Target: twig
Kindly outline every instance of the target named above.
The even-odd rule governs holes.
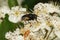
[[[49,36],[52,32],[54,27],[52,26],[51,25],[51,30],[47,35],[45,39],[48,40]]]

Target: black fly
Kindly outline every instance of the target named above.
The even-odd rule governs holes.
[[[22,16],[22,20],[26,21],[33,20],[37,20],[37,15],[35,14],[27,14]]]

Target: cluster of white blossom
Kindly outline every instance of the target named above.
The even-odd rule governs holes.
[[[22,28],[20,29],[19,27],[18,31],[14,31],[13,34],[11,32],[7,32],[5,36],[6,39],[11,40],[52,40],[56,38],[60,38],[60,19],[59,14],[60,16],[60,11],[59,6],[56,6],[52,4],[48,3],[38,3],[38,4],[34,6],[34,12],[32,12],[38,16],[37,19],[38,20],[31,20],[26,24],[24,24],[24,28]],[[16,22],[22,21],[21,18],[26,12],[26,9],[25,8],[13,7],[12,8],[8,14],[9,16],[9,21],[13,22],[14,23],[18,23]],[[16,30],[17,30],[17,29],[16,28]],[[21,34],[23,35],[20,35]],[[17,37],[17,35],[18,35],[18,36]],[[12,39],[13,38],[15,39]],[[17,38],[19,39],[16,39]]]
[[[24,40],[23,36],[21,35],[20,34],[20,29],[18,28],[13,32],[10,31],[5,34],[5,38],[11,40]]]
[[[1,7],[0,10],[0,19],[3,18],[5,18],[5,15],[8,14],[9,15],[8,20],[11,22],[16,23],[20,21],[21,21],[21,17],[25,14],[26,10],[26,8],[18,7],[20,6],[12,7],[10,10],[8,7],[4,6],[5,7]]]
[[[9,13],[10,10],[9,9],[7,6],[3,6],[5,7],[0,7],[0,21],[1,19],[0,23],[4,20],[1,20],[5,18],[5,14]]]
[[[26,10],[26,8],[22,8],[21,6],[21,8],[18,6],[14,7],[12,7],[9,15],[9,21],[14,22],[12,23],[16,23],[20,21],[21,21],[21,17],[25,14]]]
[[[37,13],[38,16],[40,13],[49,13],[47,14],[55,12],[60,13],[60,11],[59,6],[56,6],[50,3],[37,3],[39,4],[35,5],[34,9],[34,13]]]

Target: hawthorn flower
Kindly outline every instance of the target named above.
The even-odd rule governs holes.
[[[10,10],[9,8],[4,6],[5,7],[0,7],[0,18],[5,18],[5,14],[7,14],[11,11]]]
[[[0,18],[5,18],[5,14],[3,14],[0,10]]]
[[[55,15],[54,14],[53,16],[49,14],[52,13],[52,15],[55,11],[58,15],[59,14],[60,12],[59,6],[56,6],[52,4],[48,3],[37,3],[39,4],[35,5],[34,9],[34,13],[37,15],[37,19],[35,20],[30,20],[25,22],[24,20],[23,23],[24,21],[24,28],[19,29],[18,27],[14,32],[7,32],[5,36],[6,39],[10,40],[49,40],[55,37],[56,35],[59,39],[60,37],[60,26],[59,28],[60,24],[60,18],[59,18],[57,14],[57,16]],[[20,22],[18,21],[22,21],[21,19],[21,18],[26,12],[26,8],[22,8],[18,6],[14,7],[12,7],[10,11],[10,13],[8,13],[9,17],[9,21],[15,23]],[[22,34],[24,35],[21,35]],[[26,38],[27,39],[25,39],[25,38]]]
[[[5,14],[1,12],[1,9],[0,12],[0,24],[2,22],[5,17]]]
[[[60,38],[60,30],[56,28],[54,31],[55,35],[59,38]]]
[[[16,36],[20,34],[20,30],[21,29],[17,28],[16,29],[14,32]]]
[[[9,12],[11,13],[7,15],[9,15],[9,21],[15,23],[16,23],[20,21],[21,21],[21,17],[25,14],[26,10],[26,8],[19,8],[19,6],[15,6],[17,7],[12,7],[11,11]]]
[[[42,3],[38,3],[38,4],[34,6],[34,13],[38,15],[40,15],[42,13],[47,13],[47,11],[44,4]]]
[[[38,4],[34,6],[34,13],[38,15],[43,14],[41,13],[46,14],[47,12],[47,14],[55,12],[58,13],[60,12],[59,6],[56,6],[50,3],[38,3]]]
[[[5,34],[5,38],[9,40],[24,40],[24,38],[21,34],[20,36],[20,29],[18,28],[13,32],[10,31]]]
[[[60,9],[59,10],[59,6],[54,5],[50,3],[49,4],[47,3],[43,4],[45,5],[48,13],[53,13],[54,12],[59,13]]]
[[[21,36],[16,37],[16,40],[24,40],[24,37],[20,35]]]
[[[0,24],[2,22],[5,17],[5,14],[7,14],[11,11],[10,10],[7,6],[2,6],[4,7],[0,7]]]
[[[60,29],[60,18],[55,16],[53,16],[52,19],[51,23],[52,21],[52,25],[54,25],[54,27]]]
[[[6,33],[5,36],[6,39],[9,39],[13,36],[11,34],[13,33],[9,31],[9,32]]]
[[[0,8],[1,12],[4,14],[8,14],[10,11],[9,7],[5,6],[4,6]]]

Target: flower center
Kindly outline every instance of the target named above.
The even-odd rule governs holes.
[[[15,13],[16,16],[19,16],[20,14],[19,10],[18,12],[17,10]]]

